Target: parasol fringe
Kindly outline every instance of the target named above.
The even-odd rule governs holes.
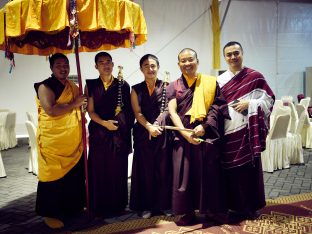
[[[4,35],[5,51],[5,58],[9,60],[10,60],[10,67],[9,72],[10,74],[15,66],[14,54],[9,50],[10,46],[8,38],[6,36],[6,11],[4,7]]]

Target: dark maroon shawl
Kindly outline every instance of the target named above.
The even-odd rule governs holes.
[[[245,127],[238,130],[232,129],[228,132],[225,133],[225,146],[223,149],[223,156],[222,163],[225,168],[233,168],[254,160],[254,157],[259,157],[265,148],[265,142],[268,131],[268,125],[267,120],[270,114],[274,100],[274,95],[262,74],[252,69],[246,67],[221,88],[221,90],[228,104],[237,99],[245,99],[250,100],[250,104],[248,118],[248,123]],[[226,121],[235,121],[234,119]]]

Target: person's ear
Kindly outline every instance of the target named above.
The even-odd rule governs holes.
[[[95,63],[95,68],[98,69],[97,63],[96,65]]]
[[[114,62],[112,62],[112,67],[114,67]]]

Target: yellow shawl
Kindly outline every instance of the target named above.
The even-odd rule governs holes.
[[[39,172],[38,177],[40,181],[45,182],[58,180],[68,173],[76,164],[79,160],[83,151],[82,137],[81,116],[80,109],[76,108],[70,112],[60,116],[49,116],[42,107],[39,99],[37,97],[38,115],[37,142],[38,146],[38,162]],[[57,101],[58,104],[63,104],[71,102],[79,93],[78,88],[73,82],[69,81],[65,83],[65,88],[61,95]]]
[[[198,75],[194,92],[192,105],[191,109],[185,114],[191,116],[190,121],[191,124],[197,120],[202,121],[206,116],[212,103],[213,103],[215,97],[216,87],[216,77],[212,76],[208,76],[203,74],[198,74]]]

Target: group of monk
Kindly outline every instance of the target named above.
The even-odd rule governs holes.
[[[87,165],[88,171],[89,211],[94,217],[109,217],[122,215],[128,205],[128,155],[133,152],[133,156],[129,208],[143,218],[149,218],[155,215],[180,215],[176,224],[184,226],[195,222],[197,212],[216,224],[233,220],[253,219],[258,217],[258,211],[265,206],[265,198],[262,165],[260,156],[265,147],[265,140],[268,130],[268,120],[274,101],[274,95],[262,74],[243,65],[243,48],[239,42],[231,41],[224,46],[223,53],[229,69],[218,77],[211,76],[197,72],[199,61],[196,51],[190,48],[183,49],[178,55],[178,65],[182,73],[180,77],[171,83],[158,79],[160,62],[154,54],[146,54],[140,60],[140,69],[144,76],[144,81],[130,87],[128,83],[112,75],[114,64],[111,54],[100,51],[95,57],[95,67],[99,73],[98,79],[87,79],[84,95],[80,95],[77,86],[67,78],[70,70],[68,58],[58,52],[49,58],[52,76],[34,86],[37,94],[38,118],[37,140],[38,146],[39,167],[36,209],[37,214],[44,217],[44,222],[51,228],[62,228],[68,217],[83,211],[86,206],[84,164],[82,137],[81,107],[85,107],[91,120],[88,125],[89,139],[89,147]]]

